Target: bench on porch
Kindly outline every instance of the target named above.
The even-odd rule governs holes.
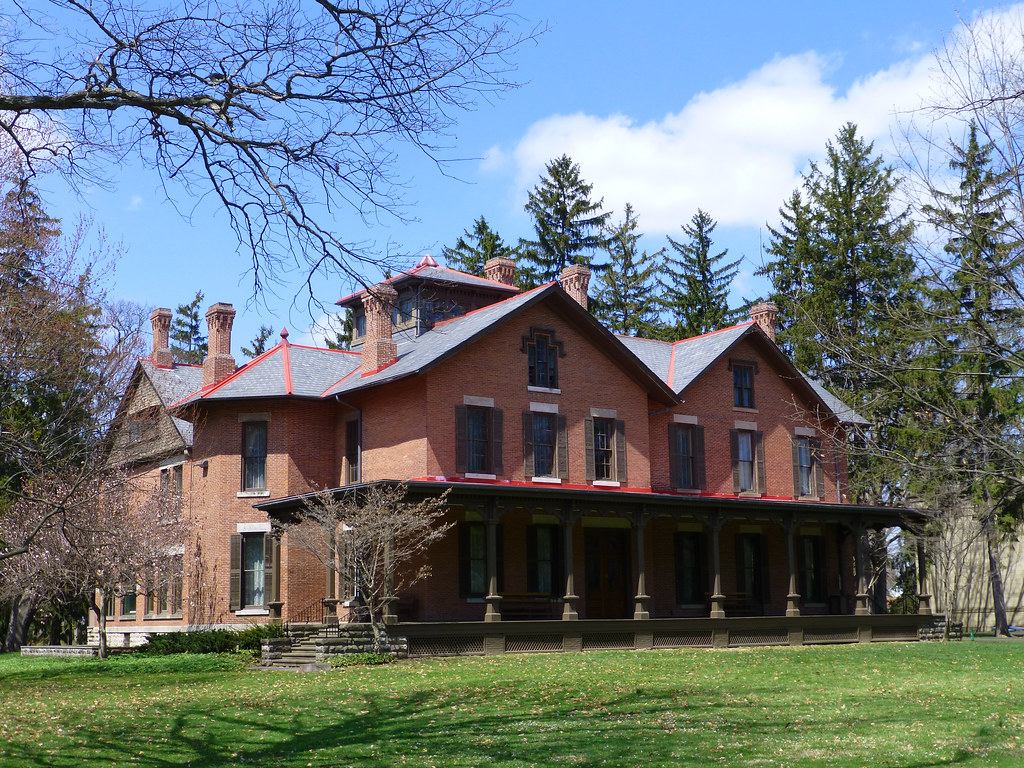
[[[555,613],[556,600],[548,593],[503,593],[499,609],[503,620],[545,620],[558,618]]]

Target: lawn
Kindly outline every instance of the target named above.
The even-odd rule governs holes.
[[[109,661],[28,659],[0,655],[0,766],[314,766],[687,766],[691,765],[824,766],[1019,766],[1024,764],[1024,642],[968,642],[945,644],[893,644],[710,651],[613,652],[406,661],[379,667],[353,667],[317,674],[258,671],[229,658],[192,656],[114,658]]]

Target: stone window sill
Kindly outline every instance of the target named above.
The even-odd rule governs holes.
[[[546,476],[532,476],[530,481],[536,483],[557,484],[562,484],[563,480],[561,478]]]
[[[470,473],[468,472],[463,475],[467,479],[495,480],[498,477],[494,474],[488,473]]]
[[[270,496],[270,490],[250,490],[248,491],[241,491],[237,493],[237,498],[262,498]]]
[[[619,481],[605,480],[594,480],[592,484],[596,487],[602,487],[617,488],[621,487],[621,483]]]
[[[271,614],[268,608],[246,608],[235,611],[235,616],[265,616]]]
[[[532,392],[552,394],[561,394],[561,388],[552,388],[533,386],[528,386],[527,389],[528,392]]]

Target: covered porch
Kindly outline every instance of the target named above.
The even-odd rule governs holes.
[[[810,502],[475,483],[416,481],[407,483],[410,498],[436,496],[448,488],[453,530],[443,545],[427,553],[433,576],[388,603],[384,619],[415,643],[428,637],[473,637],[473,648],[537,646],[537,650],[561,650],[609,643],[617,647],[727,646],[739,644],[792,644],[916,638],[917,627],[929,620],[931,608],[924,570],[919,568],[920,617],[871,615],[865,534],[870,530],[918,523],[923,514],[912,510]],[[349,619],[344,607],[351,588],[339,574],[327,573],[325,597],[330,622]],[[296,497],[259,505],[273,515],[284,515],[302,501]],[[284,616],[287,621],[298,596],[284,595]],[[465,628],[475,624],[494,625],[493,630]],[[583,622],[576,630],[568,622]]]

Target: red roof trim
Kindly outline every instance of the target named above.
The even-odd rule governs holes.
[[[459,316],[449,318],[435,323],[433,327],[436,328],[471,316],[483,311],[492,309],[500,304],[514,300],[519,299],[532,293],[540,291],[552,285],[558,284],[556,280],[545,284],[494,303],[471,311]]]
[[[357,367],[352,371],[344,376],[321,393],[320,397],[326,397],[332,390],[351,377],[360,371],[360,368]]]
[[[212,384],[202,388],[188,395],[170,406],[172,408],[193,398],[197,395],[202,399],[216,391],[230,382],[237,378],[243,373],[273,355],[284,343],[284,341],[241,366],[224,378]]]
[[[360,374],[362,379],[363,378],[374,375],[388,368],[398,362],[398,357],[396,359],[386,364],[381,366],[374,370],[363,373]]]
[[[281,341],[282,355],[282,362],[285,390],[286,394],[290,395],[294,394],[292,376],[290,364],[290,354],[289,345],[286,339]]]

